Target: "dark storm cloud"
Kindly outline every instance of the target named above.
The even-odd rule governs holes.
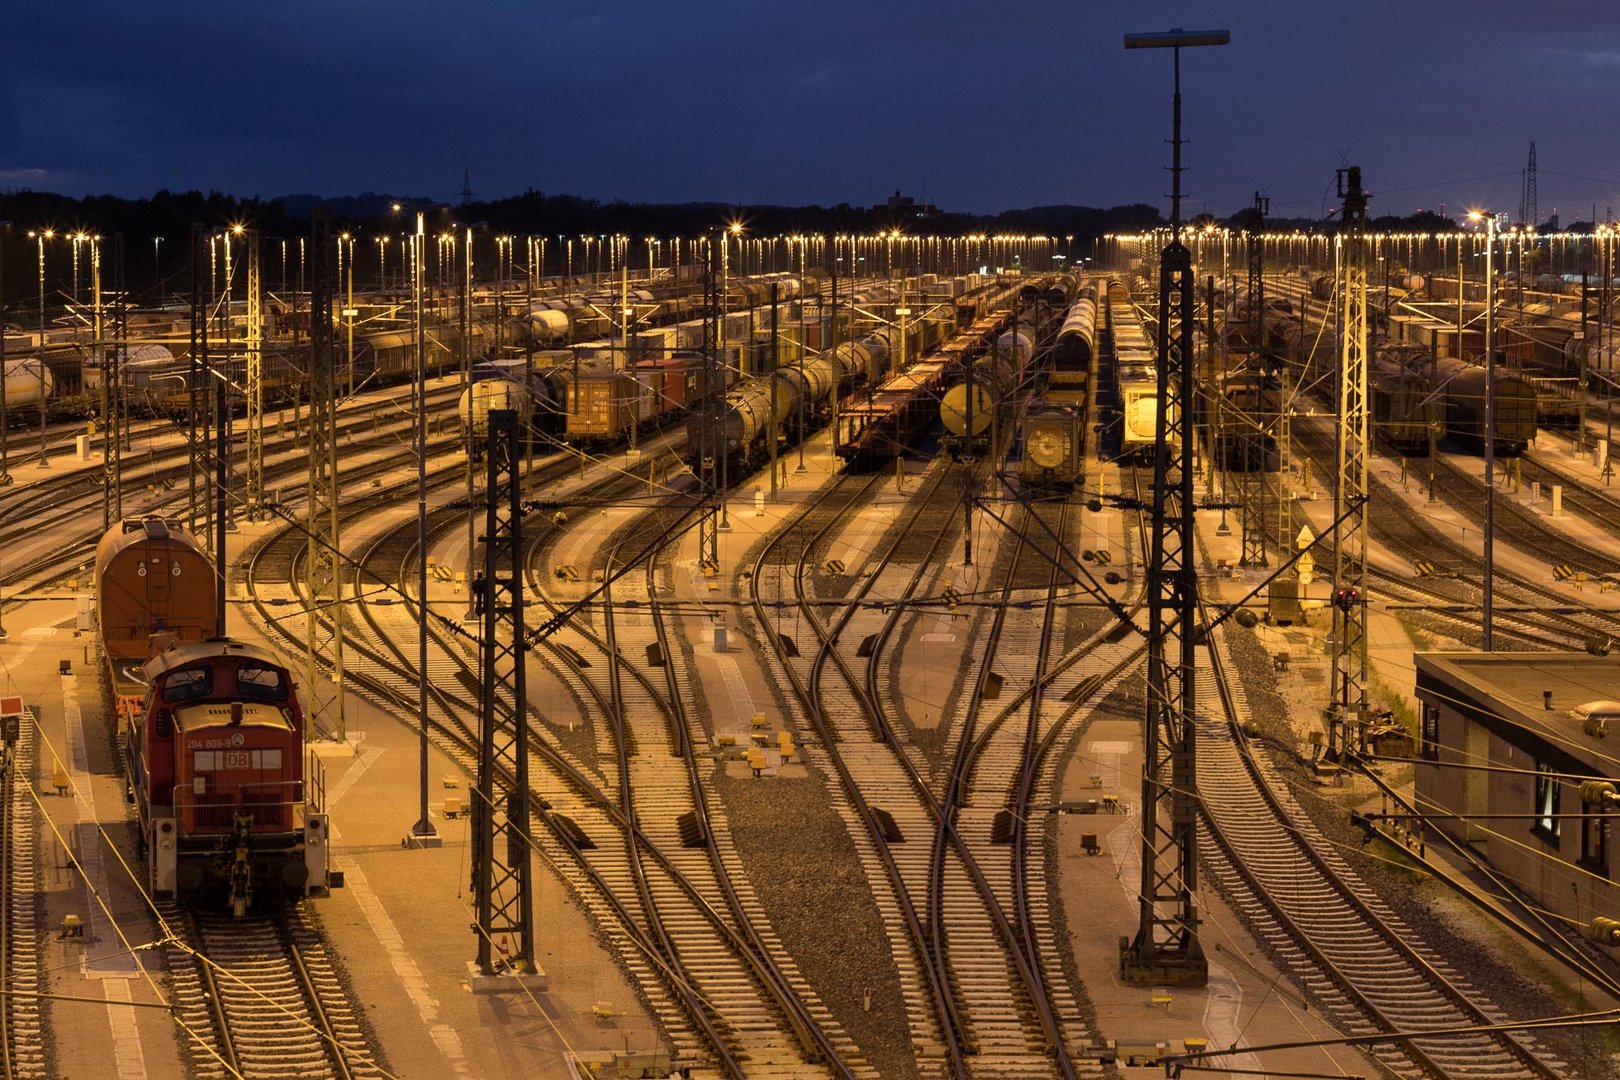
[[[1473,201],[1516,210],[1527,143],[1538,141],[1543,213],[1558,205],[1565,219],[1620,200],[1620,154],[1610,148],[1620,81],[1620,33],[1606,3],[1326,4],[1274,1],[1229,4],[1024,2],[754,4],[737,2],[463,3],[121,3],[17,4],[0,47],[0,184],[138,195],[166,186],[252,193],[395,191],[444,197],[459,188],[464,167],[480,195],[495,197],[527,188],[643,200],[720,199],[742,203],[875,202],[897,186],[950,208],[989,209],[1042,203],[1156,201],[1168,188],[1169,54],[1123,51],[1122,34],[1177,26],[1230,28],[1232,45],[1184,55],[1189,208],[1229,212],[1263,188],[1279,213],[1318,214],[1330,203],[1333,168],[1346,161],[1363,165],[1378,213]]]

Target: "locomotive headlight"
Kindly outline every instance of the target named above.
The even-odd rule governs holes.
[[[1041,468],[1056,468],[1067,459],[1067,448],[1063,430],[1056,425],[1042,425],[1032,429],[1026,440],[1026,450],[1033,462]]]

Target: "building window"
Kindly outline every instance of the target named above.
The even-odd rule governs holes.
[[[1439,721],[1440,715],[1438,706],[1425,703],[1422,707],[1420,742],[1420,756],[1432,760],[1438,759],[1439,741]]]
[[[1604,877],[1608,877],[1608,822],[1604,810],[1589,808],[1581,817],[1581,852],[1580,861],[1583,866]]]
[[[1538,762],[1536,766],[1535,805],[1535,830],[1556,841],[1560,833],[1559,824],[1560,786],[1550,765]]]

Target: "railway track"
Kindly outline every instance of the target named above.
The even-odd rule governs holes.
[[[102,529],[85,532],[85,521],[99,521],[104,479],[99,467],[43,476],[0,492],[0,544],[22,553],[8,560],[0,574],[7,596],[77,576],[91,563]],[[187,449],[179,443],[171,447],[125,458],[125,515],[131,517],[159,515],[186,517],[189,494],[183,487],[191,465]],[[379,424],[380,415],[395,403],[384,399],[344,412],[339,419],[339,438],[345,440],[344,452],[360,454],[380,449],[401,450],[397,432]],[[307,463],[297,431],[279,438],[267,433],[266,486],[299,485],[306,479]],[[351,484],[363,483],[389,466],[383,459],[350,471],[344,478]],[[459,450],[458,440],[442,439],[430,446],[430,454]],[[53,541],[40,554],[28,554],[42,536]],[[452,390],[438,390],[429,400],[454,401]],[[148,489],[147,499],[139,500],[134,495],[142,486]]]
[[[860,732],[840,732],[822,714],[821,708],[811,695],[804,661],[794,662],[799,650],[785,647],[781,634],[761,629],[775,647],[764,656],[769,673],[781,685],[791,685],[821,746],[805,741],[800,752],[811,766],[839,777],[839,786],[828,790],[835,810],[843,821],[867,875],[897,969],[914,1055],[921,1057],[956,1051],[946,1042],[944,989],[934,965],[927,958],[927,944],[917,907],[907,901],[897,864],[884,836],[884,825],[873,815],[845,761],[846,756],[878,754],[876,733],[857,715]],[[839,478],[762,548],[749,577],[750,600],[758,628],[777,626],[765,599],[766,594],[802,597],[804,564],[811,542],[803,539],[797,552],[784,552],[767,571],[767,559],[795,529],[819,534],[829,529],[880,482],[875,475],[860,483],[847,475]],[[833,741],[851,739],[843,754],[832,754]]]
[[[810,760],[839,777],[838,809],[870,870],[867,877],[886,881],[887,888],[873,887],[901,974],[913,1042],[919,1058],[942,1052],[952,1076],[968,1076],[981,1067],[986,1075],[1074,1075],[1074,1063],[1037,976],[1031,972],[993,886],[947,818],[910,746],[897,741],[897,728],[876,688],[883,642],[903,607],[917,602],[916,592],[949,529],[953,500],[944,500],[945,520],[930,520],[926,508],[951,471],[940,467],[930,485],[917,496],[926,510],[908,514],[895,539],[873,559],[871,569],[829,619],[806,588],[807,569],[829,552],[833,530],[855,506],[866,489],[813,505],[795,526],[811,534],[799,551],[766,568],[770,553],[783,550],[789,527],[764,547],[751,575],[752,600],[761,625],[771,625],[762,597],[765,579],[791,566],[792,592],[818,644],[812,652],[787,648],[778,636],[772,666],[790,683],[814,724],[821,745],[806,750]],[[905,842],[908,837],[931,836],[942,825],[950,835],[943,933],[930,924],[928,901],[933,849]],[[871,611],[870,594],[893,604],[873,638],[862,633],[873,625],[855,617]],[[994,951],[966,950],[957,966],[948,958],[948,940],[988,942]],[[914,563],[896,558],[903,546]]]
[[[1439,530],[1374,476],[1375,498],[1394,512],[1377,515],[1373,529],[1375,549],[1370,571],[1378,580],[1381,600],[1411,605],[1424,623],[1463,641],[1477,640],[1482,599],[1480,556]],[[1497,565],[1496,574],[1496,631],[1522,647],[1554,649],[1581,648],[1587,639],[1616,625],[1612,615],[1576,610],[1566,596]],[[1326,463],[1331,459],[1331,439],[1316,425],[1295,425],[1296,440],[1315,462]],[[1451,496],[1461,510],[1468,515],[1467,479],[1451,465],[1437,468],[1437,477],[1451,476],[1449,483],[1464,490]],[[1332,536],[1319,539],[1318,565],[1328,565],[1332,557]],[[1437,567],[1434,575],[1419,577],[1409,568],[1424,562]],[[1392,565],[1376,548],[1406,559],[1406,566]],[[1303,522],[1291,506],[1289,530],[1295,533]],[[1276,544],[1291,544],[1292,536],[1271,535]],[[1478,487],[1475,483],[1472,495],[1477,505]]]
[[[1241,681],[1228,677],[1224,625],[1212,635],[1215,644],[1201,653],[1197,675],[1199,708],[1197,761],[1200,796],[1200,859],[1276,960],[1321,1005],[1336,1026],[1350,1035],[1391,1034],[1390,1042],[1376,1044],[1371,1051],[1396,1077],[1562,1077],[1568,1072],[1534,1037],[1499,1034],[1422,1038],[1425,1029],[1502,1023],[1508,1015],[1456,967],[1424,942],[1358,876],[1295,803],[1287,783],[1241,733],[1249,714]]]
[[[748,1035],[733,1035],[727,1018],[715,1014],[713,1005],[699,996],[654,907],[642,905],[655,887],[650,883],[638,890],[633,881],[644,860],[654,867],[643,880],[661,875],[660,898],[679,893],[717,928],[732,958],[752,952],[736,929],[704,902],[702,890],[686,879],[673,857],[621,810],[619,769],[603,773],[583,766],[555,744],[543,727],[533,725],[531,781],[537,811],[530,830],[540,852],[608,936],[670,1039],[678,1061],[717,1068],[730,1077],[772,1075],[765,1061],[746,1061],[737,1055]],[[388,709],[415,713],[416,653],[400,643],[416,638],[416,622],[406,604],[359,604],[362,615],[351,642],[355,660],[347,671],[354,683]],[[475,771],[477,716],[465,699],[445,690],[476,680],[476,656],[464,634],[446,634],[437,620],[429,654],[430,723],[439,742],[470,774]],[[364,580],[405,581],[408,594],[418,560],[414,520],[385,527],[367,543],[360,576]],[[463,512],[451,507],[432,514],[432,535],[461,526]],[[254,579],[295,574],[296,553],[290,550],[266,562],[284,568],[279,574],[254,573]],[[780,1076],[803,1076],[803,1062],[797,1052]],[[606,838],[617,833],[622,842],[610,844]],[[289,640],[295,636],[273,623]]]
[[[591,688],[618,745],[620,810],[677,869],[687,888],[698,889],[697,907],[678,882],[642,861],[639,850],[628,851],[645,907],[702,998],[713,1003],[750,1075],[873,1075],[769,930],[770,920],[742,869],[723,819],[709,811],[718,795],[707,787],[697,753],[712,742],[684,705],[693,682],[681,649],[673,647],[659,597],[660,560],[626,550],[643,546],[648,536],[677,539],[692,519],[690,509],[662,510],[623,522],[607,548],[605,577],[624,567],[621,586],[645,595],[646,604],[616,603],[613,583],[604,584],[599,632],[576,620],[567,636],[571,647],[603,660],[603,667],[575,668],[580,677],[595,671]],[[723,912],[746,947],[741,953],[712,923]],[[641,668],[656,653],[666,676],[663,691]],[[639,562],[640,574],[627,572]]]
[[[1078,1023],[1079,1005],[1056,959],[1042,854],[1033,865],[1028,861],[1027,806],[1014,801],[1012,777],[1023,775],[1028,747],[1025,734],[1001,741],[995,734],[1011,727],[992,721],[980,730],[977,718],[995,709],[984,701],[986,688],[1017,689],[1022,700],[1043,681],[1056,628],[1055,601],[1066,561],[1060,551],[1045,552],[1045,585],[1040,620],[1007,619],[1023,559],[1044,563],[1030,554],[1037,510],[1028,511],[1013,543],[1001,596],[984,639],[983,660],[965,711],[953,718],[950,739],[955,745],[940,798],[941,814],[933,835],[927,894],[930,932],[949,961],[954,980],[972,1000],[994,1001],[986,986],[970,986],[973,981],[1007,984],[1006,966],[1000,959],[992,921],[975,919],[953,929],[947,925],[952,902],[972,893],[972,883],[951,855],[952,833],[960,835],[1002,910],[1012,912],[1010,923],[1022,975],[1028,984],[1038,1019],[1052,1027],[1052,1062],[1044,1070],[1027,1060],[1026,1010],[1012,1010],[997,1017],[980,1008],[974,1028],[981,1033],[974,1069],[1003,1067],[1009,1074],[1072,1075],[1082,1071],[1069,1049],[1089,1042],[1094,1032]],[[1061,543],[1069,506],[1060,503],[1055,534]],[[1010,1047],[999,1054],[987,1042]]]
[[[0,876],[0,956],[6,993],[0,995],[0,1075],[7,1080],[41,1080],[55,1075],[46,1043],[45,1020],[38,995],[45,988],[41,959],[40,893],[37,866],[36,809],[31,784],[17,780],[35,776],[36,734],[32,717],[24,717],[16,744],[0,751],[6,764],[0,779]]]
[[[171,938],[166,945],[172,1004],[178,1023],[193,1039],[182,1044],[194,1076],[255,1078],[318,1077],[351,1080],[389,1075],[377,1061],[359,1016],[302,904],[285,913],[264,918],[240,918],[185,911],[173,903],[159,902],[155,907],[172,934],[182,927],[186,938]]]

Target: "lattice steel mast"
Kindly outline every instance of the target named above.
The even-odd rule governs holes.
[[[102,282],[100,236],[90,238],[90,252],[93,318],[91,354],[93,363],[101,375],[98,416],[103,444],[103,529],[107,530],[118,517],[118,460],[120,439],[117,415],[114,409],[114,387],[107,345]]]
[[[1272,355],[1266,345],[1266,319],[1263,247],[1262,239],[1265,216],[1269,208],[1269,199],[1255,192],[1253,204],[1247,215],[1247,270],[1250,311],[1250,376],[1259,378],[1260,393],[1249,397],[1250,411],[1238,413],[1237,420],[1242,433],[1228,445],[1242,448],[1239,490],[1241,538],[1240,567],[1262,567],[1267,565],[1266,544],[1266,524],[1268,517],[1268,486],[1264,469],[1266,455],[1266,438],[1274,430],[1273,415],[1267,407],[1269,396],[1264,389],[1276,370]]]
[[[206,487],[199,488],[200,479],[205,485],[208,465],[207,448],[207,423],[205,403],[201,398],[204,374],[207,370],[209,297],[203,288],[212,270],[212,248],[200,223],[191,224],[191,283],[187,391],[187,422],[186,433],[189,456],[187,516],[188,531],[202,535],[210,545],[212,535],[210,509],[213,503],[207,496]]]
[[[323,608],[332,627],[329,645],[335,699],[324,723],[311,723],[311,734],[317,726],[328,736],[341,741],[347,736],[344,709],[343,601],[337,454],[336,404],[337,400],[332,300],[336,285],[331,259],[333,244],[328,211],[319,208],[312,217],[309,256],[310,291],[308,479],[306,573],[306,658],[310,688],[320,685],[319,657],[323,643],[321,615]]]
[[[1121,940],[1121,973],[1127,983],[1200,985],[1207,981],[1207,963],[1199,944],[1196,899],[1195,615],[1197,606],[1193,489],[1194,397],[1194,282],[1191,253],[1181,241],[1181,132],[1180,51],[1182,47],[1226,44],[1228,32],[1188,33],[1174,30],[1166,34],[1127,35],[1126,48],[1167,47],[1174,49],[1172,238],[1160,255],[1157,337],[1158,391],[1151,550],[1147,576],[1149,614],[1147,707],[1144,728],[1140,918],[1134,940]]]
[[[483,573],[475,584],[475,603],[482,618],[482,680],[478,791],[473,802],[473,888],[476,908],[477,964],[481,976],[495,975],[500,968],[523,974],[534,970],[527,701],[525,673],[526,634],[524,618],[522,516],[517,414],[512,410],[491,410],[488,415],[487,478]]]
[[[1361,189],[1361,168],[1353,166],[1338,172],[1338,193],[1343,200],[1341,247],[1343,326],[1338,394],[1337,482],[1335,486],[1335,562],[1333,608],[1334,661],[1332,665],[1330,749],[1339,753],[1357,749],[1365,733],[1368,650],[1366,636],[1367,502],[1368,364],[1366,193]]]
[[[128,297],[124,235],[118,232],[114,237],[114,290],[112,349],[103,349],[103,377],[110,390],[106,411],[112,426],[106,452],[104,485],[111,503],[111,520],[122,520],[122,456],[129,440],[129,415],[123,378],[124,364],[128,356]]]
[[[1521,224],[1533,228],[1537,225],[1539,215],[1537,183],[1537,161],[1536,146],[1533,140],[1530,144],[1525,172],[1523,205],[1521,209]]]
[[[724,452],[720,423],[719,400],[724,377],[720,357],[722,324],[720,287],[716,274],[716,233],[711,233],[706,239],[704,283],[704,323],[703,334],[705,423],[701,427],[701,444],[696,455],[699,462],[699,485],[704,504],[699,523],[699,568],[711,574],[719,569],[720,502],[726,497],[721,489],[720,460]]]

